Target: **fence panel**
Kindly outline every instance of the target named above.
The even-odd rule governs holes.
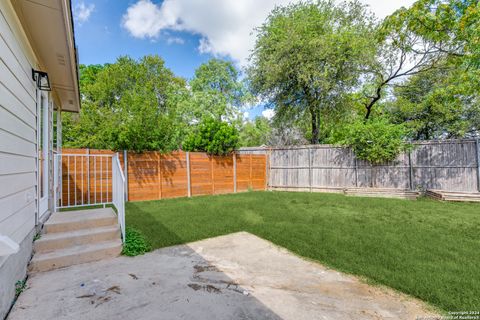
[[[358,187],[385,188],[389,188],[406,189],[410,188],[410,163],[408,154],[400,154],[395,160],[385,163],[377,165],[373,165],[366,161],[361,160],[357,160],[357,167]]]
[[[473,192],[479,190],[477,178],[478,169],[477,156],[477,143],[473,140],[464,140],[439,143],[437,142],[429,142],[419,143],[412,152],[413,184],[414,188],[418,188],[457,191],[466,191]]]
[[[175,152],[167,155],[160,155],[159,161],[160,168],[161,184],[160,189],[161,193],[159,199],[164,198],[171,198],[188,196],[188,189],[187,166],[186,153],[182,152]]]
[[[200,195],[207,195],[231,193],[238,191],[257,190],[266,190],[267,156],[262,154],[256,155],[236,155],[236,162],[233,155],[225,156],[210,156],[204,153],[195,152],[191,153],[175,152],[168,154],[161,154],[157,152],[147,152],[141,153],[127,152],[127,169],[126,173],[128,200],[133,201],[140,201]],[[77,204],[88,203],[89,196],[92,204],[100,199],[106,202],[112,202],[112,167],[110,158],[92,157],[88,160],[80,155],[76,161],[74,156],[69,160],[65,157],[62,162],[63,171],[62,184],[62,203],[66,204],[70,199],[70,204]],[[82,155],[110,155],[115,153],[109,150],[63,149],[63,154]],[[125,173],[124,152],[120,152],[119,157],[120,164]],[[235,181],[237,181],[237,190],[235,190]],[[237,172],[237,178],[233,175]]]
[[[161,198],[160,168],[159,164],[160,156],[157,152],[147,152],[140,154],[132,153],[128,152],[127,155],[128,177],[128,199],[131,201],[138,201],[158,199]]]
[[[207,154],[203,153],[190,153],[190,161],[191,183],[191,192],[192,196],[197,195],[208,195],[213,194],[212,180],[212,164]]]
[[[217,156],[211,157],[211,160],[213,172],[213,188],[214,194],[225,194],[234,192],[234,174],[233,159],[233,155],[223,157]]]
[[[357,159],[351,149],[329,145],[300,146],[275,148],[243,148],[238,152],[244,156],[251,154],[268,154],[270,160],[269,187],[274,189],[293,190],[338,189],[356,187],[388,188],[421,190],[432,189],[455,191],[478,192],[480,185],[479,167],[480,159],[480,146],[477,140],[449,140],[447,141],[434,141],[416,142],[412,151],[400,155],[393,161],[377,165]]]
[[[323,147],[309,150],[311,154],[312,186],[314,188],[337,188],[346,186],[351,187],[355,187],[355,158],[353,152],[349,149],[334,147]]]

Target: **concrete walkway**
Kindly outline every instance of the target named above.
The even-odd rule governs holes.
[[[115,259],[85,264],[33,275],[28,280],[28,288],[21,295],[8,319],[12,320],[57,319],[220,319],[343,319],[414,319],[424,316],[431,316],[422,303],[385,289],[369,286],[354,278],[326,268],[318,264],[306,261],[268,242],[250,234],[243,232],[197,242],[188,245],[166,248],[135,258],[120,257]]]

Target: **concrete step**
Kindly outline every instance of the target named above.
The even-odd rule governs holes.
[[[117,224],[117,218],[115,213],[112,208],[102,208],[98,209],[94,209],[59,212],[53,213],[49,220],[44,225],[44,233],[61,233],[84,229],[90,229],[98,227],[112,226]]]
[[[112,258],[118,256],[122,250],[122,241],[119,239],[96,243],[70,247],[45,253],[36,253],[29,265],[29,272],[41,272],[78,264],[101,260],[107,258]]]
[[[101,227],[64,232],[44,233],[39,240],[35,241],[34,246],[36,253],[43,253],[75,246],[90,244],[93,244],[105,241],[119,239],[120,237],[120,229],[117,225]]]

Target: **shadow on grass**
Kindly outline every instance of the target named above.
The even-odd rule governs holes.
[[[134,215],[127,216],[127,224],[128,226],[140,231],[145,237],[153,249],[157,248],[185,243],[186,241],[170,230],[150,213],[134,203],[130,202],[128,205],[128,210],[135,211]]]

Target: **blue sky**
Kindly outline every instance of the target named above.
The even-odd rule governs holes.
[[[128,55],[136,59],[149,54],[157,54],[165,60],[167,66],[177,75],[188,79],[192,77],[195,69],[202,63],[213,57],[218,57],[232,60],[240,69],[246,65],[249,53],[254,43],[253,29],[264,21],[270,11],[277,5],[284,5],[297,0],[131,0],[73,0],[76,41],[78,45],[80,64],[102,64],[115,61],[120,55]],[[409,6],[414,0],[363,0],[378,17],[382,18],[402,6]],[[250,118],[262,114],[263,108],[257,107],[247,111]]]
[[[175,74],[187,78],[191,77],[195,68],[213,56],[207,53],[200,53],[197,48],[200,36],[185,32],[167,32],[170,36],[162,35],[155,39],[141,39],[133,37],[122,25],[122,18],[130,4],[135,3],[135,1],[102,0],[88,1],[73,0],[74,6],[83,3],[87,6],[93,4],[94,6],[87,20],[83,21],[75,20],[76,41],[79,48],[80,64],[102,64],[115,61],[120,55],[128,55],[137,59],[148,54],[158,54],[165,60],[167,67],[173,70]],[[183,43],[177,43],[181,38]]]

